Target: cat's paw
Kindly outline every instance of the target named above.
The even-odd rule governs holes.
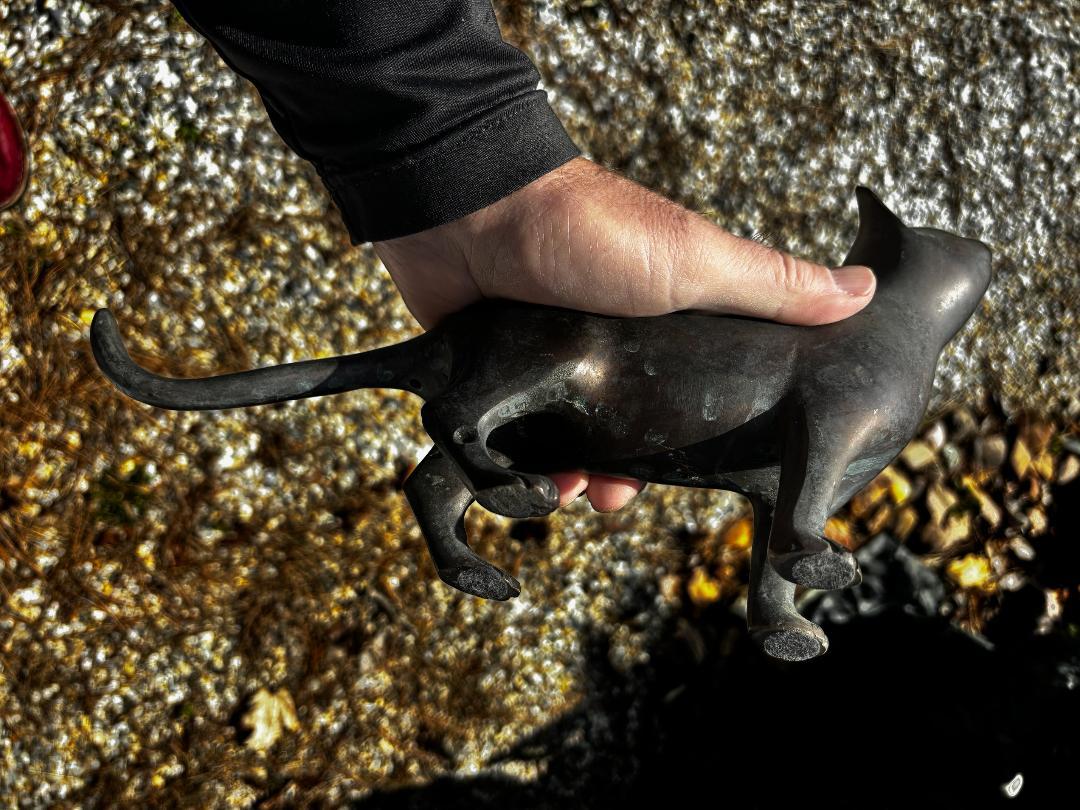
[[[852,553],[842,546],[826,538],[813,538],[813,541],[805,543],[802,549],[781,554],[770,554],[770,561],[778,573],[789,581],[807,588],[830,590],[856,586],[863,580],[857,560]]]
[[[786,661],[803,661],[822,655],[828,650],[829,642],[823,630],[815,624],[800,617],[771,625],[750,626],[751,637],[760,648],[771,657]]]
[[[820,627],[798,613],[792,601],[793,589],[790,585],[782,584],[773,576],[769,576],[764,580],[752,577],[747,604],[747,624],[751,637],[762,650],[771,657],[787,661],[802,661],[825,654],[829,646],[828,638]]]
[[[471,595],[490,600],[503,601],[517,597],[520,593],[520,584],[515,578],[492,565],[485,563],[481,565],[473,565],[447,568],[439,571],[439,576],[446,584]]]
[[[494,513],[512,518],[524,518],[545,516],[558,508],[559,492],[557,487],[549,477],[538,475],[523,475],[510,482],[475,491],[475,500],[486,509]]]

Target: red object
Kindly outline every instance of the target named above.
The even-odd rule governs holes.
[[[10,207],[20,198],[26,185],[28,176],[28,159],[25,136],[14,110],[1,91],[0,93],[0,211]]]

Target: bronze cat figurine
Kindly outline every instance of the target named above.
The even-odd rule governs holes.
[[[546,473],[576,469],[676,485],[733,490],[748,496],[755,512],[747,624],[768,655],[799,661],[825,653],[828,643],[822,629],[799,615],[794,605],[795,584],[828,590],[853,585],[861,578],[853,554],[824,537],[824,521],[897,456],[917,430],[928,401],[939,354],[973,313],[991,281],[991,253],[983,243],[930,228],[908,228],[867,188],[858,187],[859,232],[844,263],[870,266],[879,280],[869,306],[846,320],[822,326],[794,326],[750,318],[686,312],[653,317],[619,318],[503,300],[485,300],[449,317],[433,330],[400,344],[341,357],[306,361],[201,379],[179,380],[151,374],[130,360],[110,312],[99,309],[91,326],[92,347],[101,370],[126,394],[145,403],[172,409],[222,409],[330,394],[365,387],[400,388],[423,397],[422,423],[435,444],[404,485],[441,579],[480,598],[503,600],[519,594],[518,581],[476,555],[467,545],[464,516],[472,502],[512,519],[545,515],[557,508],[558,490]]]

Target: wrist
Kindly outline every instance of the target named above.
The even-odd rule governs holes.
[[[372,243],[376,253],[389,272],[410,311],[425,328],[430,328],[445,316],[483,297],[506,297],[550,303],[549,274],[545,261],[550,259],[547,247],[554,234],[549,233],[553,221],[565,223],[595,179],[607,171],[583,158],[575,158],[494,203],[453,221],[409,235]]]

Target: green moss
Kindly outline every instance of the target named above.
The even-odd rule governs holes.
[[[92,483],[89,490],[93,516],[111,525],[133,525],[142,518],[150,501],[149,476],[145,465],[138,464],[126,476],[122,476],[116,467],[112,466],[103,473],[101,477]]]
[[[182,142],[192,144],[196,144],[203,141],[203,132],[201,128],[191,120],[180,120],[177,130],[177,139]]]

